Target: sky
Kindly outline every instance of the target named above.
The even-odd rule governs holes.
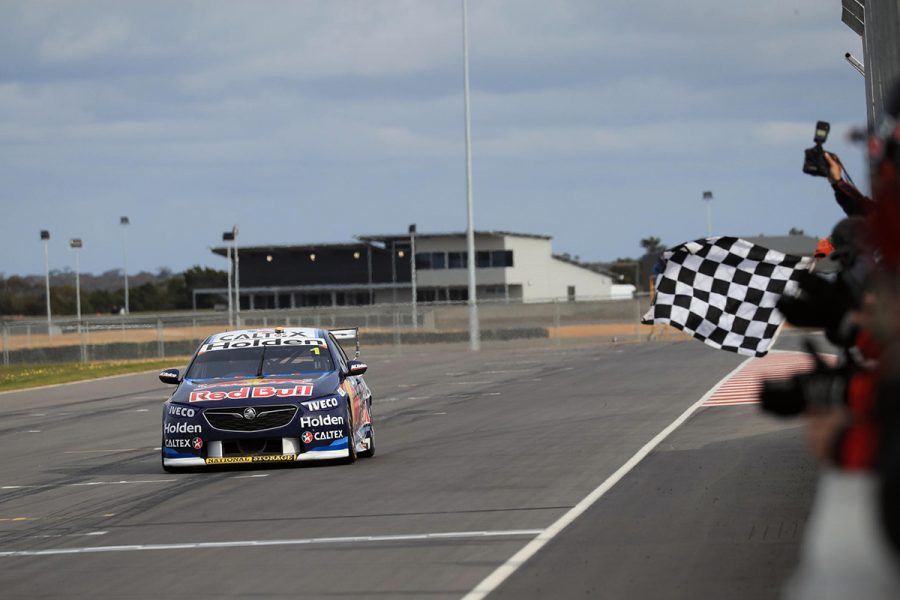
[[[42,228],[50,231],[50,269],[75,269],[69,238],[82,237],[81,271],[98,273],[127,265],[129,272],[209,266],[224,269],[227,261],[209,252],[236,223],[241,246],[349,242],[356,235],[402,233],[414,222],[420,232],[465,231],[466,205],[461,0],[126,1],[5,0],[0,11],[0,274],[43,274]],[[842,215],[825,180],[802,174],[803,149],[811,146],[815,121],[830,120],[833,129],[826,148],[839,154],[858,184],[866,188],[862,148],[847,141],[848,130],[865,124],[864,79],[843,60],[848,50],[861,59],[861,39],[841,22],[839,0],[760,0],[753,2],[642,0],[468,0],[468,17],[475,228],[552,235],[554,251],[597,262],[641,255],[640,239],[655,235],[668,247],[707,235],[707,209],[702,193],[710,190],[713,235],[785,235],[792,226],[823,237]]]

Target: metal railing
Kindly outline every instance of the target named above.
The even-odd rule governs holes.
[[[190,355],[207,336],[228,329],[228,313],[216,311],[183,311],[156,314],[100,315],[76,319],[55,319],[49,329],[45,319],[7,319],[0,322],[0,345],[3,365],[127,359],[159,358]],[[558,344],[580,339],[615,342],[638,341],[673,334],[671,330],[640,325],[640,317],[649,307],[649,297],[630,299],[581,299],[570,301],[564,298],[529,303],[479,300],[480,327],[483,340],[543,339]],[[468,339],[468,316],[466,303],[421,303],[412,304],[386,304],[243,311],[240,315],[240,328],[270,327],[275,325],[332,328],[360,327],[363,347],[382,345],[398,346],[422,343],[460,342]]]

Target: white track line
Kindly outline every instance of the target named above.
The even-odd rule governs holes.
[[[657,446],[705,403],[719,387],[742,368],[752,358],[748,358],[725,376],[702,397],[685,411],[681,415],[646,444],[615,472],[576,505],[539,534],[530,542],[490,574],[465,596],[461,600],[481,600],[497,588],[521,566],[594,504],[635,467]]]
[[[48,484],[26,485],[10,485],[0,486],[0,490],[25,489],[40,488],[63,487],[79,487],[90,486],[113,485],[140,484],[149,484],[166,483],[178,481],[177,479],[156,479],[154,480],[139,480],[101,481],[97,481],[73,483]]]
[[[128,552],[154,550],[212,549],[227,548],[325,544],[341,544],[402,541],[429,541],[511,536],[530,536],[538,534],[541,530],[528,530],[475,531],[369,536],[290,539],[272,540],[251,540],[243,541],[166,544],[152,544],[67,548],[27,551],[8,551],[0,552],[0,557],[19,557],[116,552]]]

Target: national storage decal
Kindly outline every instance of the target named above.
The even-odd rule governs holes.
[[[284,454],[282,455],[266,455],[244,456],[206,458],[204,464],[211,465],[250,463],[281,462],[287,462],[296,460],[296,454]]]
[[[289,387],[280,388],[272,386],[244,387],[228,392],[222,391],[200,390],[190,392],[189,402],[249,399],[250,398],[256,399],[298,397],[307,397],[312,395],[314,386],[310,384],[300,384]]]

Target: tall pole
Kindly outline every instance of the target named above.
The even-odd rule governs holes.
[[[707,237],[712,237],[712,229],[711,206],[711,202],[713,198],[713,193],[710,191],[704,191],[702,198],[706,202],[707,212]]]
[[[392,301],[394,313],[396,314],[396,305],[397,301],[396,286],[396,255],[395,240],[391,240],[391,263],[392,297]]]
[[[367,265],[369,305],[374,304],[373,286],[372,269],[372,246],[371,242],[367,242]]]
[[[417,277],[415,260],[416,252],[415,239],[416,241],[416,225],[412,223],[409,227],[410,239],[410,245],[411,249],[410,254],[411,282],[412,306],[412,322],[413,330],[417,330],[418,326],[417,309]]]
[[[52,335],[51,328],[52,324],[51,309],[50,284],[49,271],[49,250],[48,250],[50,235],[48,230],[41,230],[40,235],[43,245],[44,255],[45,277],[46,308],[47,314],[47,332],[48,336]]]
[[[126,228],[129,224],[129,219],[126,215],[119,218],[122,229],[123,264],[124,282],[124,310],[125,314],[130,314],[129,297],[129,287],[128,276],[127,257],[126,234]]]
[[[81,328],[81,312],[80,289],[80,250],[82,247],[82,240],[79,238],[70,239],[70,248],[72,248],[75,253],[75,264],[76,286],[76,311],[79,333]]]
[[[480,348],[480,337],[476,296],[475,261],[474,228],[474,217],[472,185],[471,131],[470,118],[469,69],[467,23],[467,0],[462,0],[464,73],[464,106],[465,128],[466,166],[467,216],[467,249],[468,289],[468,306],[470,350],[477,352]]]
[[[228,323],[229,329],[233,329],[233,305],[232,282],[232,265],[231,246],[229,245],[226,250],[227,254],[228,268],[227,274],[228,298]]]
[[[239,329],[241,326],[240,309],[240,291],[239,268],[239,255],[236,241],[238,233],[238,227],[236,224],[233,228],[234,264],[235,268],[234,282],[235,288],[235,302],[234,306],[235,314],[235,324]]]

